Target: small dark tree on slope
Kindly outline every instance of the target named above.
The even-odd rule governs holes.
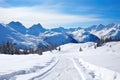
[[[79,52],[83,51],[81,47],[80,47],[79,51],[81,51]]]
[[[59,47],[58,50],[61,51],[61,47]]]
[[[101,36],[101,38],[97,43],[97,47],[102,46],[105,41]]]

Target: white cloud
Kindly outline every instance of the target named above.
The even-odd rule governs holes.
[[[52,10],[53,7],[55,7],[55,6],[49,7],[45,6],[47,7],[41,6],[42,7],[38,6],[37,6],[35,7],[25,7],[9,8],[0,8],[0,22],[7,23],[11,21],[18,21],[22,22],[25,26],[29,27],[33,24],[38,23],[40,23],[47,28],[51,27],[58,26],[71,23],[87,22],[96,21],[100,20],[94,16],[88,15],[77,15],[65,14],[59,13],[59,9],[58,12],[56,7],[56,10]]]

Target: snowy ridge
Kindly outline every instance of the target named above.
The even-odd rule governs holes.
[[[86,30],[80,29],[82,30],[79,30],[72,32],[72,35],[75,40],[79,42],[96,42],[100,39],[98,37],[90,33],[85,31]]]
[[[113,39],[118,38],[120,38],[120,24],[112,24],[114,23],[110,24],[106,25],[106,26],[101,24],[99,25],[95,25],[85,29],[87,31],[88,31],[93,34],[99,37],[99,38],[104,37],[102,38],[107,38],[112,37]]]
[[[39,36],[40,33],[43,33],[47,30],[43,28],[41,24],[34,24],[33,26],[28,29],[27,28],[26,34],[37,36]]]

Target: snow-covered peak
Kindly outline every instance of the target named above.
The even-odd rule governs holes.
[[[92,25],[92,26],[85,29],[86,31],[94,33],[95,32],[103,30],[106,26],[101,24],[97,25]]]
[[[59,28],[55,28],[51,29],[51,31],[58,32],[66,32],[68,30],[62,27],[57,27]]]
[[[107,38],[112,37],[113,39],[118,38],[120,38],[119,34],[120,36],[120,24],[116,24],[112,23],[105,26],[103,25],[98,25],[93,27],[87,28],[87,32],[88,31],[93,34],[99,37],[99,38],[104,37],[102,38]]]
[[[105,26],[109,28],[110,28],[114,26],[116,24],[112,23]]]
[[[51,31],[58,32],[66,33],[70,32],[70,33],[75,31],[78,30],[83,29],[79,27],[77,28],[69,28],[57,27],[59,28],[55,28],[51,29]]]
[[[40,35],[38,34],[45,32],[46,31],[45,27],[44,29],[40,23],[37,24],[35,24],[27,30],[27,34],[38,36]]]
[[[7,25],[19,32],[23,34],[26,34],[26,30],[25,26],[21,23],[19,22],[15,22],[13,21],[8,24]]]
[[[29,28],[40,29],[44,29],[40,23],[36,24],[35,24],[31,27]]]
[[[120,24],[117,24],[113,26],[117,29],[120,29]]]

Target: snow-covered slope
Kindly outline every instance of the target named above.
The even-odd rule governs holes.
[[[96,32],[104,29],[106,27],[104,25],[100,24],[98,25],[94,25],[85,29],[86,30],[92,32]]]
[[[120,56],[119,51],[120,53],[119,45],[120,47],[120,42],[110,42],[102,46],[95,49],[94,46],[95,43],[91,42],[87,42],[89,43],[81,43],[77,44],[71,43],[65,45],[59,46],[61,47],[61,51],[57,51],[55,50],[51,52],[50,51],[46,52],[43,53],[45,54],[41,56],[32,54],[33,55],[0,55],[0,64],[1,62],[0,69],[0,80],[120,80],[120,67],[119,69],[120,63]],[[82,49],[82,51],[79,51],[80,46]]]
[[[82,29],[72,32],[72,36],[76,41],[81,42],[96,42],[100,39],[98,37]]]
[[[34,35],[35,36],[39,36],[40,33],[43,33],[47,30],[43,28],[41,24],[35,24],[27,30],[27,34]]]
[[[95,25],[86,29],[88,31],[93,34],[94,34],[100,38],[103,37],[103,38],[107,38],[112,37],[113,39],[118,38],[120,38],[120,24],[115,24],[111,23],[113,24],[109,24],[105,26],[103,25]]]
[[[120,38],[120,24],[110,24],[112,25],[107,25],[105,29],[106,30],[102,30],[102,32],[105,31],[106,32],[102,33],[104,37],[112,37],[113,39],[118,38]],[[112,26],[112,27],[111,28],[111,26]]]
[[[21,35],[22,37],[22,34],[16,31],[10,27],[9,26],[0,24],[0,35],[1,41],[0,39],[0,44],[3,44],[8,41],[13,42],[17,40],[22,42],[23,41],[25,40],[20,37]]]
[[[40,35],[41,38],[48,43],[52,45],[58,46],[61,45],[68,43],[73,43],[78,42],[71,37],[65,33],[55,32],[49,31],[51,32],[47,31],[49,32],[46,32]]]

